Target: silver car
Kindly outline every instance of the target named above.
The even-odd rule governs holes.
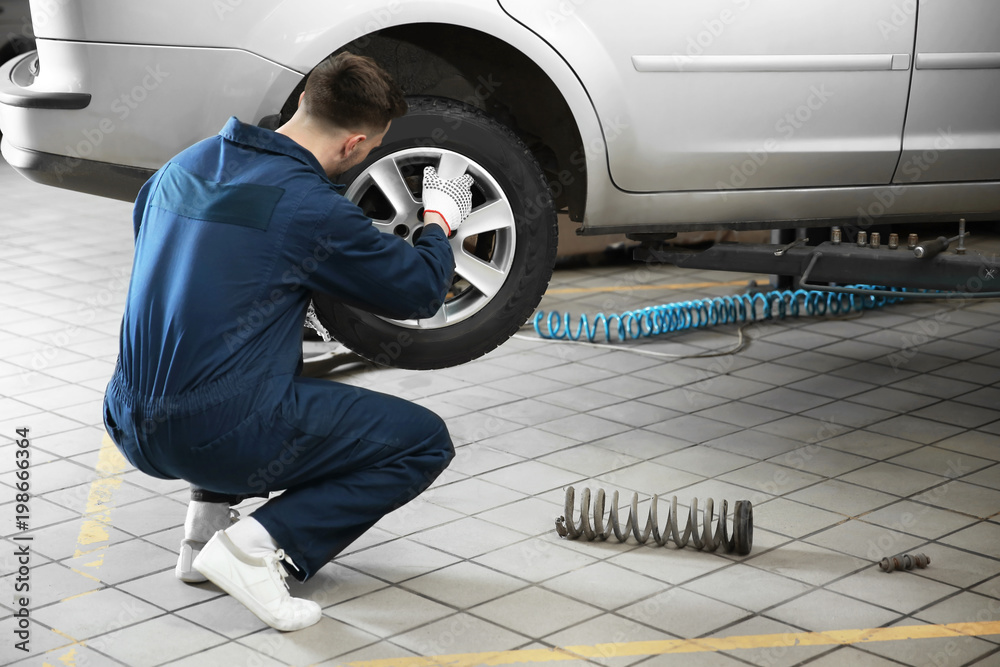
[[[0,0],[0,64],[16,56],[34,48],[33,33],[28,0]]]
[[[459,364],[497,347],[525,322],[546,288],[556,251],[556,213],[565,210],[583,234],[624,233],[651,240],[688,230],[785,228],[837,223],[863,228],[882,223],[950,218],[995,219],[1000,209],[1000,4],[994,0],[553,0],[401,0],[347,2],[232,0],[139,3],[129,0],[31,0],[38,50],[7,63],[0,73],[0,121],[5,159],[27,177],[40,182],[130,200],[148,177],[181,149],[218,131],[230,115],[272,128],[291,115],[309,70],[330,54],[344,49],[372,56],[389,69],[411,97],[411,109],[367,162],[343,176],[348,196],[361,205],[381,230],[410,240],[420,227],[420,172],[426,163],[475,176],[475,212],[453,241],[458,259],[454,287],[440,311],[430,320],[393,321],[354,310],[331,295],[316,295],[319,316],[339,340],[368,357],[415,369]]]

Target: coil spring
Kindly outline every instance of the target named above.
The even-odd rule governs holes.
[[[633,494],[628,518],[623,527],[618,519],[619,493],[614,491],[611,498],[610,512],[605,526],[605,489],[597,489],[592,514],[590,509],[591,492],[589,488],[584,488],[581,495],[579,528],[574,522],[575,500],[575,489],[571,486],[566,489],[564,515],[555,520],[557,534],[568,539],[606,540],[613,534],[619,542],[625,542],[631,533],[640,544],[647,543],[651,535],[657,545],[664,546],[670,540],[679,548],[684,548],[690,542],[696,549],[714,552],[721,545],[728,554],[735,551],[740,555],[747,555],[752,548],[753,532],[752,503],[748,500],[737,501],[734,508],[732,536],[727,527],[728,502],[723,500],[720,514],[713,533],[714,501],[708,498],[702,513],[701,531],[699,535],[698,504],[696,497],[691,503],[687,523],[682,534],[678,525],[677,496],[672,497],[664,532],[660,531],[657,514],[658,496],[653,496],[645,526],[640,530],[638,516],[638,493]]]
[[[800,289],[796,290],[774,290],[769,292],[718,297],[671,303],[609,315],[599,313],[593,317],[593,325],[586,313],[580,316],[574,333],[569,313],[537,311],[533,319],[533,327],[541,338],[579,340],[582,336],[593,343],[602,329],[606,341],[612,341],[612,330],[622,341],[711,326],[805,315],[813,316],[836,315],[876,308],[902,301],[904,297],[894,298],[869,296]],[[894,288],[878,288],[903,294],[907,290]],[[874,289],[870,286],[856,285],[857,288]]]
[[[890,573],[895,570],[910,570],[915,568],[925,568],[930,563],[930,559],[923,553],[913,555],[905,554],[881,559],[879,565],[882,570]]]

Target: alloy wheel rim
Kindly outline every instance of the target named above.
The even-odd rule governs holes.
[[[427,319],[395,320],[382,318],[401,326],[417,329],[437,329],[453,325],[478,313],[496,296],[509,276],[513,262],[516,239],[515,219],[509,199],[493,176],[475,160],[454,151],[433,147],[420,147],[402,150],[385,156],[370,164],[352,183],[344,195],[373,218],[373,225],[381,232],[399,236],[412,245],[423,229],[421,194],[423,167],[433,165],[444,179],[452,179],[468,172],[474,179],[472,212],[450,239],[456,262],[454,281],[445,302],[433,317]]]

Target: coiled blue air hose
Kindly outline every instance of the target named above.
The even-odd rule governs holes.
[[[582,337],[594,343],[602,329],[606,341],[612,342],[612,331],[622,341],[649,337],[691,329],[772,319],[783,319],[787,317],[837,315],[877,308],[902,301],[906,289],[886,288],[858,285],[853,287],[861,289],[877,289],[900,293],[900,297],[870,296],[814,290],[778,290],[676,302],[610,315],[599,313],[591,319],[587,314],[580,315],[574,332],[570,313],[538,311],[533,319],[534,330],[542,338],[578,341]]]

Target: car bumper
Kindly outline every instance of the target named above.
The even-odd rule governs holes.
[[[0,151],[7,162],[17,171],[29,180],[42,184],[130,202],[134,201],[142,185],[154,174],[155,170],[83,159],[22,148],[12,145],[5,136],[0,142]]]
[[[9,137],[0,142],[0,150],[7,162],[28,179],[42,184],[90,193],[127,201],[133,201],[140,187],[153,174],[153,170],[81,159],[18,147],[10,142]],[[29,87],[34,81],[38,58],[35,50],[0,65],[0,106],[34,111],[43,110],[80,111],[90,106],[93,95],[83,92],[55,92],[35,90]]]
[[[3,133],[3,156],[28,179],[54,186],[129,200],[152,173],[180,151],[218,131],[232,115],[250,123],[278,111],[303,75],[243,50],[119,44],[38,39],[37,51],[21,56],[0,67],[0,129]]]

